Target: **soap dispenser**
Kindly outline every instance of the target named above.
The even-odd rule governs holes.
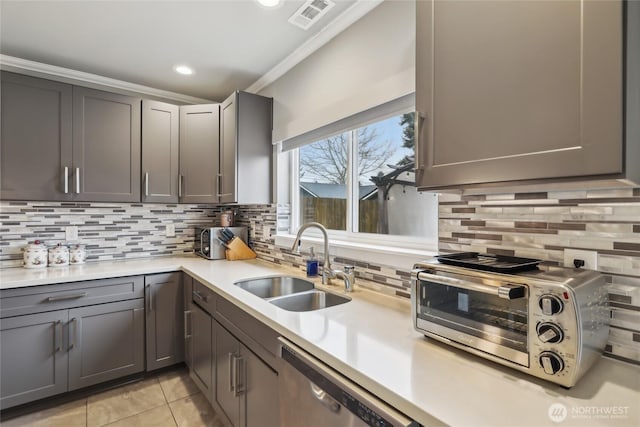
[[[307,260],[306,263],[306,267],[307,277],[314,277],[318,276],[318,260],[315,254],[314,249],[312,246],[310,249],[310,256]]]

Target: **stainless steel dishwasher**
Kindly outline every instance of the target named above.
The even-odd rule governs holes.
[[[285,339],[279,338],[281,344],[279,382],[281,425],[285,427],[366,427],[418,427],[418,424],[397,411],[354,383],[350,381]]]

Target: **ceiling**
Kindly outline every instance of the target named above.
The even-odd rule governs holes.
[[[306,31],[287,22],[288,18],[305,2],[300,0],[286,0],[279,8],[269,9],[261,6],[254,0],[163,1],[22,1],[0,0],[0,52],[5,55],[62,67],[201,98],[220,101],[237,89],[245,89],[265,74],[356,2],[356,0],[336,0],[336,6]],[[172,68],[178,64],[187,64],[195,70],[195,74],[186,77],[175,73]]]

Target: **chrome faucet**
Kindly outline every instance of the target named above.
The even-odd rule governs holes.
[[[331,285],[331,279],[339,277],[343,279],[345,284],[345,292],[351,292],[355,281],[355,274],[353,270],[353,266],[345,266],[345,271],[333,270],[331,266],[329,251],[329,241],[326,228],[322,224],[315,222],[310,222],[301,226],[296,237],[291,250],[298,252],[301,242],[301,237],[305,230],[312,227],[317,228],[322,232],[324,241],[324,256],[322,274],[322,284]]]

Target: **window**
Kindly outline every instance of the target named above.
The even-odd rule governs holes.
[[[301,224],[314,221],[324,224],[332,235],[347,236],[349,240],[356,239],[404,243],[409,240],[434,242],[437,238],[437,194],[417,191],[415,184],[414,163],[414,115],[412,111],[396,112],[392,114],[378,114],[379,120],[369,120],[348,130],[300,144],[291,149],[292,162],[290,183],[292,219],[291,231],[295,232]]]

